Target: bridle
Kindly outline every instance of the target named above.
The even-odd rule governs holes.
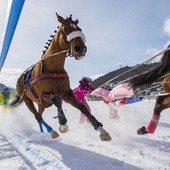
[[[86,38],[84,34],[81,30],[73,31],[67,35],[65,35],[63,28],[62,30],[62,25],[61,28],[61,34],[65,44],[66,44],[68,51],[67,56],[73,57],[75,56],[72,56],[71,51],[71,40],[73,40],[75,38],[80,37],[85,45],[86,41]]]
[[[62,38],[63,38],[65,44],[66,44],[68,51],[67,56],[70,56],[71,53],[70,48],[70,44],[68,40],[67,39],[67,38],[64,33],[63,29],[61,29]]]

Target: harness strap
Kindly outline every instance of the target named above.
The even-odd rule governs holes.
[[[41,74],[41,73],[34,77],[30,79],[29,83],[30,85],[30,89],[33,95],[38,101],[39,103],[40,101],[40,99],[33,86],[32,85],[38,82],[43,80],[56,79],[67,79],[69,78],[67,72],[62,73],[58,73],[57,72],[53,73],[49,73]]]
[[[41,73],[36,76],[32,78],[31,78],[29,82],[31,86],[36,83],[42,80],[53,79],[68,79],[69,78],[67,72],[63,72],[65,73],[49,73],[41,74]]]
[[[39,103],[40,101],[39,96],[38,95],[33,87],[34,86],[30,86],[30,91],[31,91],[33,96],[38,100]]]

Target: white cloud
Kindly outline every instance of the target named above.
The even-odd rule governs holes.
[[[146,50],[146,54],[150,56],[153,56],[159,53],[160,51],[160,50],[153,48],[148,48],[150,49]]]
[[[162,49],[148,48],[150,49],[146,50],[146,53],[150,58],[155,56],[160,53],[160,52],[165,50],[168,46],[170,44],[170,40],[167,42],[166,43]],[[163,27],[163,33],[167,35],[168,36],[170,36],[170,18],[166,18],[168,19],[165,19]],[[151,61],[150,63],[157,62],[159,62],[162,56],[163,55],[160,55],[158,56]]]
[[[1,83],[7,86],[14,88],[16,87],[16,83],[20,75],[23,71],[22,69],[18,68],[3,68],[1,72],[0,73],[0,77]]]
[[[165,20],[163,28],[163,32],[167,35],[170,36],[170,18],[169,18]]]
[[[146,50],[146,54],[151,58],[149,59],[153,58],[154,59],[149,62],[147,63],[150,63],[159,62],[162,57],[163,53],[163,51],[167,49],[167,48],[170,43],[170,41],[168,41],[164,46],[162,49],[148,48],[150,49]]]
[[[161,49],[149,48],[150,49],[146,50],[146,54],[151,58],[157,55],[158,54],[162,51],[162,49],[160,50]],[[154,59],[149,62],[150,63],[159,62],[162,56],[163,55],[160,55],[154,58],[152,58]]]
[[[164,45],[164,49],[165,49],[169,46],[167,45],[170,45],[170,40]]]
[[[98,74],[96,74],[91,76],[92,80],[94,80],[104,75],[105,74],[100,73]]]

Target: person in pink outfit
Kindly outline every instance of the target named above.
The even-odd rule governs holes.
[[[129,89],[129,84],[127,83],[123,83],[118,85],[112,89],[106,89],[99,87],[101,88],[96,88],[91,94],[102,98],[105,103],[109,106],[109,118],[112,119],[119,119],[118,110],[118,105],[116,104],[116,100],[121,100],[119,99],[125,98],[125,99],[133,96],[133,92],[132,89]]]
[[[79,82],[79,86],[75,89],[73,90],[74,94],[80,102],[81,102],[86,106],[89,111],[90,113],[91,111],[91,110],[85,98],[87,94],[91,93],[94,89],[91,85],[90,87],[90,84],[92,81],[93,80],[88,77],[82,77],[82,78]],[[89,121],[86,116],[82,113],[80,113],[79,123],[84,123],[86,119],[86,123],[87,122]]]
[[[103,98],[102,98],[105,104],[106,103],[109,107],[109,119],[119,119],[118,111],[117,107],[118,107],[114,101],[110,101]],[[108,91],[110,91],[109,89]]]

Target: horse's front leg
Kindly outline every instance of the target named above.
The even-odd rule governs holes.
[[[65,102],[69,103],[73,106],[81,111],[89,120],[93,126],[96,131],[97,129],[100,133],[100,137],[102,141],[103,140],[107,141],[111,140],[111,136],[109,134],[103,127],[102,123],[97,120],[89,111],[83,103],[79,102],[75,96],[74,95],[72,90],[69,90],[62,98]]]
[[[60,127],[59,128],[60,132],[64,133],[67,132],[68,128],[68,125],[66,124],[67,122],[67,120],[63,111],[62,106],[62,99],[61,101],[60,97],[56,96],[55,95],[52,99],[53,104],[57,107],[58,111],[58,116]]]
[[[165,109],[169,108],[170,106],[170,96],[169,94],[167,95],[161,95],[156,98],[156,104],[155,102],[154,112],[150,121],[147,127],[143,126],[137,130],[137,134],[141,135],[149,133],[154,133],[158,124],[160,116],[160,113]]]

